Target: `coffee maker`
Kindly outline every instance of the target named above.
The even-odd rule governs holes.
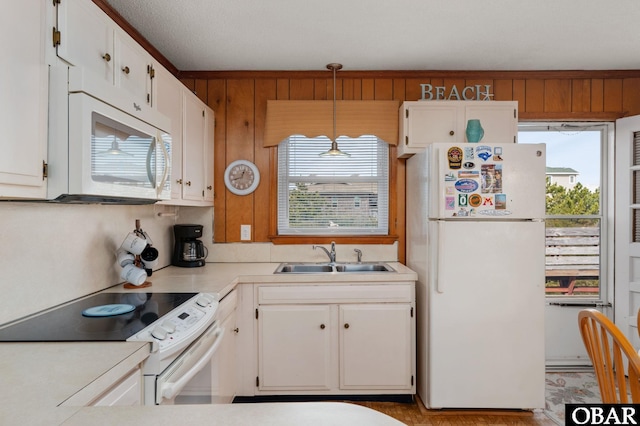
[[[183,267],[200,267],[205,265],[205,260],[208,254],[208,252],[202,241],[198,240],[202,236],[203,226],[195,224],[181,224],[179,225],[174,225],[174,240],[175,244],[172,259],[172,265]]]

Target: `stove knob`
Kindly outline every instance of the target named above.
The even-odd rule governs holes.
[[[151,331],[151,335],[159,340],[164,340],[167,336],[167,330],[165,329],[161,326],[157,326]]]
[[[213,302],[213,300],[210,296],[203,294],[196,299],[196,302],[199,306],[204,307],[208,306],[209,305]]]
[[[176,327],[173,323],[169,321],[166,321],[162,323],[161,327],[167,331],[167,333],[171,334],[175,332],[176,331]]]

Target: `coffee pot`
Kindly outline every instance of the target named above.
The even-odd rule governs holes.
[[[183,224],[179,225],[174,225],[174,235],[175,239],[174,250],[172,258],[172,264],[176,266],[185,267],[199,267],[204,266],[208,253],[207,249],[203,242],[198,239],[202,236],[203,226],[194,224]]]

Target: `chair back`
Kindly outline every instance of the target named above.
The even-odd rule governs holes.
[[[640,403],[640,357],[627,338],[612,321],[599,311],[595,309],[584,309],[579,312],[578,319],[581,335],[588,354],[593,364],[601,395],[602,403]],[[629,402],[629,393],[632,397]]]

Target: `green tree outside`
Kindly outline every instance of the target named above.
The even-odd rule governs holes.
[[[593,192],[578,182],[571,190],[555,183],[546,182],[546,215],[595,215],[599,214],[600,189],[598,188]],[[598,226],[599,222],[597,219],[551,219],[547,220],[547,227],[564,227],[587,226]]]

